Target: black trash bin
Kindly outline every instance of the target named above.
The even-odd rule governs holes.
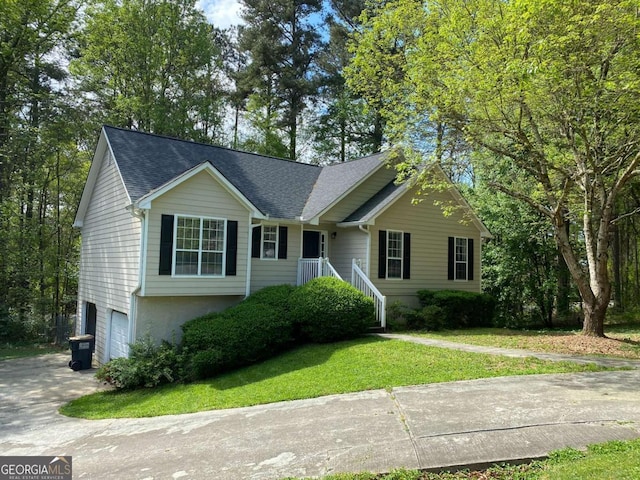
[[[72,355],[72,359],[69,363],[70,368],[75,371],[87,369],[91,369],[92,359],[92,354],[94,347],[94,335],[82,335],[80,336],[70,337],[69,342]]]

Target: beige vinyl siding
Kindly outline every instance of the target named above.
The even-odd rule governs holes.
[[[150,210],[147,214],[148,223],[146,272],[143,292],[144,296],[244,295],[246,291],[246,262],[248,238],[249,211],[207,171],[201,171],[153,201]],[[161,218],[163,214],[209,217],[238,221],[237,272],[236,276],[216,277],[185,277],[166,275],[159,275],[160,241]]]
[[[320,217],[321,222],[341,222],[395,178],[395,170],[382,167],[370,177],[357,187],[336,205]]]
[[[343,279],[349,282],[351,281],[352,259],[360,259],[364,262],[367,256],[367,245],[368,235],[356,227],[342,228],[335,228],[334,226],[333,230],[336,234],[336,238],[330,241],[330,247],[329,256],[331,264],[334,266]]]
[[[287,242],[287,259],[267,259],[251,258],[251,293],[267,286],[283,284],[296,284],[297,278],[298,259],[301,257],[301,229],[300,225],[288,225],[282,224],[279,226],[287,226],[288,231]]]
[[[201,296],[197,297],[137,297],[137,316],[136,333],[138,338],[149,335],[158,342],[163,339],[173,342],[180,342],[182,333],[181,325],[186,321],[214,312],[219,312],[240,302],[245,297],[241,296]]]
[[[405,301],[409,298],[414,298],[418,289],[431,289],[436,290],[449,289],[480,292],[480,251],[481,245],[480,232],[471,222],[461,223],[463,217],[460,211],[448,217],[444,216],[440,207],[433,205],[434,201],[451,201],[452,197],[446,192],[432,193],[417,205],[412,205],[412,192],[407,192],[376,219],[375,226],[371,227],[371,254],[370,277],[374,283],[388,299],[388,303],[398,300]],[[411,234],[411,279],[378,279],[378,250],[380,230],[395,230]],[[474,242],[474,279],[470,281],[456,281],[448,280],[448,240],[450,236],[472,238]]]
[[[106,153],[84,218],[81,230],[81,247],[78,298],[78,321],[77,333],[84,333],[85,309],[87,301],[95,304],[97,312],[96,327],[96,360],[100,362],[104,361],[108,352],[106,348],[107,333],[110,323],[110,311],[115,310],[129,315],[131,295],[138,285],[140,250],[140,221],[132,216],[130,212],[126,210],[129,200],[116,167],[109,153]]]

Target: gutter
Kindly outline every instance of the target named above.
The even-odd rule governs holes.
[[[131,204],[126,208],[133,217],[139,219],[141,223],[140,243],[138,284],[131,294],[129,313],[130,324],[129,339],[132,344],[135,340],[136,336],[137,316],[137,303],[138,296],[144,296],[144,281],[146,269],[146,256],[148,232],[148,222],[146,216],[147,210],[138,208]]]
[[[359,230],[363,232],[367,235],[366,252],[366,270],[365,272],[368,277],[369,275],[370,256],[371,246],[371,233],[369,230],[368,225],[364,225],[360,224],[361,225],[358,225]]]

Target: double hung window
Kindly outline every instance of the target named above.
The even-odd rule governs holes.
[[[178,276],[223,276],[224,272],[226,220],[222,219],[199,217],[177,216],[176,221],[174,274]]]
[[[455,280],[468,280],[468,238],[455,238]]]
[[[278,227],[275,225],[264,225],[262,229],[262,253],[261,258],[266,259],[277,259],[278,235]]]
[[[403,279],[403,232],[389,230],[387,233],[387,278],[392,279]]]

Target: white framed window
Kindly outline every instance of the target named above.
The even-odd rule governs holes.
[[[468,238],[460,238],[456,237],[455,241],[454,264],[455,280],[468,280]]]
[[[278,238],[279,230],[277,225],[263,225],[262,230],[261,255],[261,259],[278,259]]]
[[[176,215],[175,218],[173,275],[178,276],[224,276],[225,267],[226,235],[226,219]]]
[[[403,251],[404,247],[403,242],[403,232],[399,231],[393,231],[389,230],[387,233],[387,279],[403,279]]]

